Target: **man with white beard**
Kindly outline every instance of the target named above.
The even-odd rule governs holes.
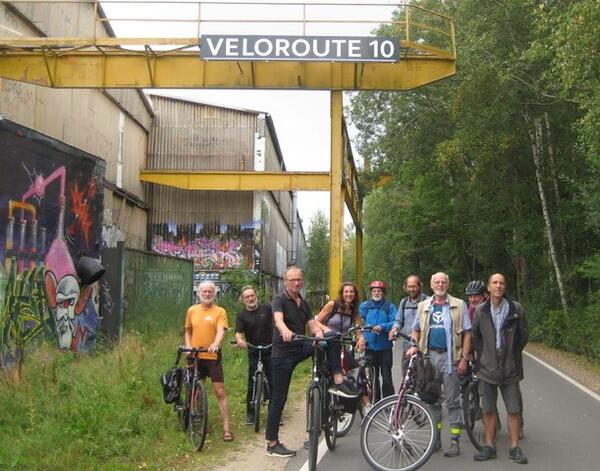
[[[228,403],[224,385],[224,377],[220,351],[220,347],[228,327],[226,311],[214,303],[216,288],[212,282],[204,282],[199,285],[197,292],[200,303],[192,306],[187,310],[185,325],[185,347],[190,348],[204,348],[209,352],[197,354],[200,359],[198,364],[200,377],[204,378],[209,376],[213,385],[219,409],[223,422],[223,441],[230,442],[234,439],[229,426],[229,414]]]

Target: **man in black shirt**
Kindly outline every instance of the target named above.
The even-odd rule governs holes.
[[[273,299],[272,308],[274,321],[272,357],[273,378],[272,387],[272,395],[270,403],[265,437],[267,441],[266,456],[291,457],[296,455],[295,451],[290,450],[280,442],[278,436],[280,419],[286,402],[291,378],[295,367],[301,362],[310,356],[310,350],[303,342],[292,342],[293,334],[305,334],[307,325],[314,336],[322,338],[323,334],[311,311],[310,307],[300,294],[303,284],[303,274],[300,268],[291,265],[286,271],[284,279],[285,290]]]
[[[238,313],[236,320],[235,333],[235,337],[237,345],[242,348],[247,348],[246,340],[254,345],[270,345],[273,335],[273,320],[271,306],[266,304],[259,304],[256,291],[253,286],[245,286],[241,289],[240,296],[240,300],[246,307]],[[246,400],[247,410],[245,425],[252,425],[254,422],[254,415],[255,411],[252,402],[253,377],[257,367],[258,359],[258,351],[252,349],[248,349],[248,382]],[[269,386],[270,387],[272,381],[271,366],[271,352],[267,351],[262,353],[262,359]]]

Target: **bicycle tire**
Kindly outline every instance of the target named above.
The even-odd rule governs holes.
[[[190,437],[193,447],[199,452],[202,448],[205,441],[207,430],[208,408],[207,397],[204,382],[198,378],[193,385],[189,411],[189,427]]]
[[[337,396],[331,394],[326,391],[325,392],[326,401],[324,403],[324,408],[322,420],[326,444],[329,450],[331,451],[335,450],[337,442],[339,417],[336,410],[337,402]]]
[[[402,404],[401,423],[398,429],[392,423],[398,395],[387,397],[376,403],[365,417],[362,424],[360,442],[363,455],[368,464],[377,471],[415,471],[424,465],[433,453],[435,442],[435,423],[428,406],[417,397],[409,395],[405,396]]]
[[[374,367],[368,364],[363,367],[362,375],[362,379],[364,382],[369,403],[369,405],[373,405],[374,383],[374,378],[375,374]],[[365,416],[362,405],[359,408],[359,412],[361,416],[361,420]]]
[[[309,471],[315,471],[317,463],[318,445],[321,426],[321,392],[317,385],[312,385],[309,389],[307,396],[308,426],[309,443],[308,458]]]
[[[187,376],[188,372],[184,370],[183,378],[179,386],[179,397],[174,405],[174,409],[177,415],[178,424],[183,431],[186,431],[188,426],[189,402],[189,398],[191,389],[191,385],[187,382]]]
[[[254,431],[259,433],[260,425],[260,416],[262,400],[263,386],[263,378],[262,373],[257,373],[256,376],[254,386],[254,395],[253,399],[254,403]]]
[[[480,451],[486,442],[484,427],[482,417],[482,413],[480,405],[480,396],[477,382],[471,382],[462,392],[462,399],[464,422],[464,427],[471,442],[476,449]]]
[[[352,413],[345,413],[338,419],[338,423],[337,436],[342,437],[346,435],[352,428],[355,421],[356,415],[356,411]]]

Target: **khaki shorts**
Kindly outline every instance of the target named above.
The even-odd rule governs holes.
[[[491,412],[496,410],[498,389],[500,389],[505,407],[509,414],[519,414],[522,410],[522,403],[521,394],[518,382],[504,385],[497,385],[488,383],[481,381],[479,385],[479,389],[482,397],[482,410],[484,413]]]

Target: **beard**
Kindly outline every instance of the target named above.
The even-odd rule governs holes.
[[[214,301],[215,297],[214,293],[212,296],[209,296],[205,297],[201,295],[199,295],[200,303],[204,305],[211,305]]]
[[[257,309],[259,302],[258,304],[258,300],[257,300],[252,303],[245,303],[246,309],[250,311],[253,311]]]

